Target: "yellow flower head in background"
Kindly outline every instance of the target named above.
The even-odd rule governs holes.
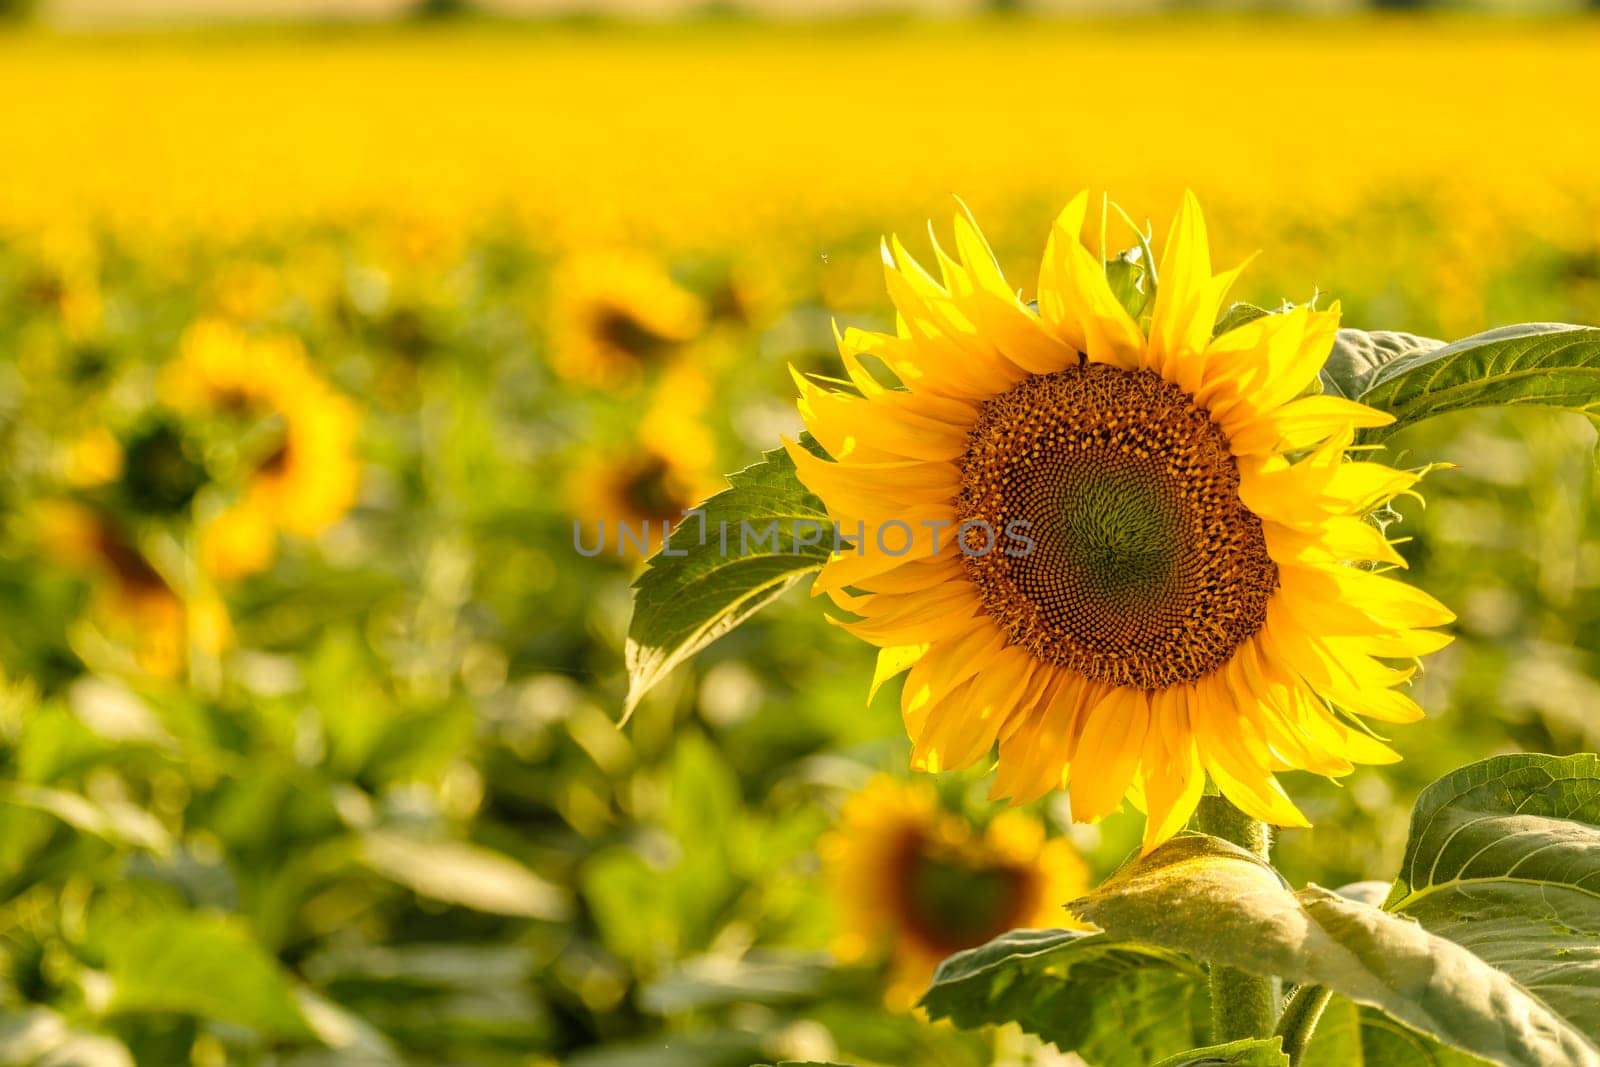
[[[22,291],[25,302],[55,314],[68,336],[81,341],[98,333],[104,316],[104,301],[100,283],[100,251],[90,228],[63,220],[58,220],[38,231],[31,243]]]
[[[59,500],[43,502],[37,515],[41,539],[54,562],[98,579],[90,613],[105,635],[131,650],[137,669],[155,678],[177,677],[186,665],[190,648],[215,656],[232,645],[233,633],[225,606],[214,594],[206,591],[185,599],[107,517],[80,503]]]
[[[618,522],[637,532],[645,522],[650,525],[649,545],[651,552],[661,546],[663,523],[676,527],[687,511],[714,494],[721,484],[715,472],[715,448],[702,417],[710,396],[710,383],[698,369],[685,363],[667,372],[658,384],[633,440],[622,449],[590,451],[574,465],[567,489],[568,510],[581,525],[606,529],[603,556],[631,558],[642,558],[638,540],[621,539],[616,531]]]
[[[179,357],[168,368],[163,381],[163,397],[176,409],[277,420],[270,444],[253,462],[238,500],[212,519],[201,536],[202,563],[208,573],[225,580],[261,571],[273,561],[279,531],[310,538],[334,524],[355,504],[361,469],[355,450],[360,423],[358,410],[315,372],[296,338],[253,334],[220,320],[207,320],[188,329],[181,343]]]
[[[1192,196],[1185,199],[1163,250],[1150,322],[1143,328],[1113,295],[1099,259],[1080,240],[1088,198],[1081,194],[1060,214],[1045,250],[1033,309],[1007,283],[978,227],[965,215],[955,220],[957,259],[936,248],[940,278],[927,274],[897,242],[885,250],[887,287],[899,314],[896,335],[847,330],[839,344],[855,392],[800,381],[802,416],[834,463],[790,445],[800,476],[848,531],[865,522],[861,547],[834,555],[815,585],[860,619],[846,627],[881,648],[877,680],[909,669],[901,704],[917,767],[932,771],[967,766],[999,746],[995,794],[1021,802],[1066,787],[1075,819],[1098,820],[1128,797],[1147,812],[1146,850],[1180,830],[1196,807],[1206,773],[1242,811],[1277,825],[1307,824],[1274,776],[1287,768],[1332,775],[1400,757],[1360,729],[1350,714],[1399,723],[1421,717],[1417,704],[1396,689],[1413,671],[1385,664],[1437,650],[1450,638],[1424,629],[1454,618],[1431,597],[1355,562],[1404,563],[1367,514],[1413,486],[1421,475],[1344,457],[1356,429],[1388,423],[1389,416],[1337,396],[1307,395],[1331,347],[1339,312],[1298,307],[1211,336],[1235,270],[1213,275],[1202,216]],[[877,358],[906,388],[885,389],[861,359]],[[875,535],[896,522],[920,531],[905,552],[903,534]]]
[[[307,383],[301,394],[282,406],[285,428],[281,444],[257,467],[247,491],[247,502],[262,511],[279,529],[307,538],[316,535],[340,519],[356,501],[360,472],[354,451],[360,418],[354,405],[319,380]]]
[[[677,284],[658,262],[640,253],[613,250],[575,253],[561,265],[553,282],[550,315],[550,359],[557,372],[570,381],[602,388],[635,385],[652,363],[659,362],[702,331],[707,317],[702,300]]]
[[[290,336],[251,333],[224,319],[203,319],[190,326],[180,338],[178,356],[165,370],[161,382],[162,398],[177,411],[225,411],[276,410],[293,399],[302,386],[316,378],[298,341]]]
[[[859,960],[886,949],[892,961],[886,1000],[897,1011],[910,1008],[926,987],[938,963],[951,953],[983,943],[1010,929],[1070,923],[1061,906],[1086,890],[1088,870],[1069,842],[1061,838],[1046,839],[1042,823],[1022,811],[1003,812],[980,834],[962,817],[942,810],[932,786],[880,776],[846,802],[838,825],[819,845],[826,880],[840,919],[835,951],[844,960]]]

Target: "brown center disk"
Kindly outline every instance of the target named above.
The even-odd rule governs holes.
[[[946,954],[979,945],[1013,928],[1023,920],[1031,878],[1027,870],[1011,865],[984,861],[961,855],[919,830],[909,830],[898,844],[890,876],[903,921],[923,944]]]
[[[1228,662],[1237,646],[1260,630],[1278,578],[1259,520],[1239,499],[1239,474],[1224,433],[1181,389],[1150,371],[1126,371],[1098,363],[1028,378],[985,403],[968,441],[957,508],[961,521],[980,520],[996,533],[995,547],[980,556],[988,538],[980,526],[968,530],[964,563],[987,609],[1014,642],[1046,661],[1114,685],[1158,689],[1197,680]],[[1007,535],[1022,532],[1031,544]]]

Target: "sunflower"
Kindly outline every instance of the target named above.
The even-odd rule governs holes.
[[[232,644],[232,629],[225,607],[213,593],[184,598],[106,515],[75,501],[44,501],[38,516],[41,538],[55,562],[97,579],[90,614],[105,635],[132,650],[134,664],[144,673],[160,678],[175,678],[184,668],[190,647],[215,656]]]
[[[69,225],[56,225],[38,234],[26,262],[21,294],[25,301],[54,316],[70,338],[76,341],[87,341],[98,333],[104,319],[104,302],[100,284],[101,254],[93,234],[82,228]]]
[[[191,325],[180,339],[177,357],[164,371],[161,382],[163,399],[178,411],[247,412],[280,407],[316,378],[298,341],[291,337],[251,333],[223,319],[203,319]]]
[[[164,397],[176,410],[242,417],[262,424],[265,433],[241,436],[261,447],[247,460],[240,497],[213,517],[201,535],[201,558],[207,572],[220,579],[237,578],[263,569],[274,560],[278,532],[313,537],[340,519],[354,505],[361,472],[354,447],[360,419],[353,404],[335,391],[314,371],[294,338],[251,334],[218,319],[197,323],[183,336],[178,359],[169,367],[163,380]]]
[[[320,382],[308,383],[300,395],[283,403],[284,432],[281,442],[254,470],[246,494],[246,504],[259,510],[280,529],[299,536],[312,537],[336,523],[354,504],[359,486],[359,466],[354,453],[359,420],[354,404]]]
[[[649,365],[656,363],[699,334],[706,321],[706,310],[699,297],[676,284],[659,264],[638,252],[593,251],[574,255],[562,265],[553,284],[550,341],[552,363],[559,374],[571,381],[604,388],[636,385]]]
[[[1041,822],[1021,811],[1004,811],[980,835],[965,818],[942,810],[932,785],[879,776],[845,803],[838,826],[818,844],[825,876],[840,919],[834,952],[844,960],[860,960],[887,948],[892,965],[885,1000],[896,1010],[908,1010],[927,985],[938,963],[951,953],[972,947],[1013,928],[1062,924],[1061,902],[1079,896],[1087,888],[1087,869],[1069,842],[1061,838],[1046,839]]]
[[[678,525],[685,512],[714,493],[719,487],[714,472],[715,447],[700,417],[709,398],[709,382],[687,364],[664,377],[640,422],[637,434],[622,448],[592,452],[573,466],[567,493],[570,513],[579,524],[584,545],[594,544],[596,526],[606,531],[602,555],[641,559],[639,532],[648,526],[650,551],[660,548],[663,529]],[[620,534],[620,526],[633,531],[626,539]]]
[[[1224,297],[1239,269],[1213,274],[1201,210],[1187,195],[1162,252],[1148,324],[1137,322],[1113,293],[1098,258],[1080,240],[1088,197],[1078,195],[1056,220],[1040,270],[1035,307],[1008,285],[974,221],[955,218],[957,259],[935,247],[941,278],[927,274],[896,240],[884,249],[888,289],[899,313],[895,335],[849,329],[838,340],[853,390],[799,380],[802,419],[833,462],[787,441],[800,478],[859,541],[828,561],[814,586],[858,619],[844,625],[881,649],[875,684],[908,670],[901,701],[915,767],[933,772],[972,764],[999,746],[994,795],[1022,803],[1055,788],[1068,789],[1074,818],[1092,822],[1118,809],[1125,796],[1146,812],[1146,851],[1185,826],[1208,776],[1240,810],[1275,825],[1307,825],[1275,775],[1296,768],[1331,776],[1400,757],[1365,730],[1359,717],[1407,723],[1423,713],[1398,687],[1412,676],[1415,658],[1449,642],[1429,629],[1454,618],[1439,602],[1381,572],[1405,563],[1369,514],[1415,485],[1421,474],[1347,457],[1357,429],[1389,423],[1389,415],[1314,389],[1340,313],[1301,306],[1212,335]],[[875,357],[905,388],[885,388],[862,360]]]

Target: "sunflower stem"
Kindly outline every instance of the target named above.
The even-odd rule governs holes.
[[[1213,1041],[1220,1042],[1271,1036],[1277,1019],[1280,997],[1280,981],[1274,977],[1264,977],[1231,967],[1213,966],[1210,971],[1210,989],[1212,1005]],[[1228,841],[1245,849],[1265,862],[1269,861],[1270,836],[1266,824],[1243,813],[1222,795],[1204,795],[1198,807],[1198,826],[1203,832]]]
[[[1316,985],[1302,985],[1290,996],[1276,1030],[1277,1035],[1282,1037],[1282,1050],[1292,1065],[1301,1063],[1316,1027],[1332,996],[1332,990]]]

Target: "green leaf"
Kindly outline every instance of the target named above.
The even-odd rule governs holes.
[[[425,897],[489,913],[553,921],[569,917],[571,902],[566,892],[505,855],[459,841],[422,839],[386,829],[367,833],[361,838],[361,857],[371,869]]]
[[[1418,920],[1429,932],[1461,945],[1516,980],[1580,1033],[1600,1034],[1600,758],[1591,753],[1564,757],[1519,753],[1496,757],[1458,769],[1426,788],[1415,805],[1403,866],[1384,908]]]
[[[1374,1008],[1357,1005],[1342,997],[1335,997],[1327,1007],[1301,1060],[1300,1067],[1484,1067],[1486,1061],[1446,1046],[1405,1026]]]
[[[176,1012],[235,1023],[273,1037],[314,1041],[315,1037],[288,976],[248,933],[224,916],[195,913],[170,913],[120,925],[105,935],[105,962],[112,987],[111,1012]]]
[[[1237,302],[1232,304],[1221,313],[1213,327],[1213,337],[1220,336],[1260,318],[1275,313],[1271,310],[1245,302]]]
[[[562,1060],[563,1067],[746,1067],[760,1057],[772,1055],[761,1047],[763,1043],[756,1035],[731,1031],[710,1031],[701,1033],[649,1037],[630,1041],[613,1040],[603,1045],[581,1050]]]
[[[666,825],[685,851],[720,854],[725,843],[724,837],[741,809],[740,784],[736,773],[720,750],[701,733],[684,731],[675,741],[670,782],[670,806]]]
[[[70,1065],[74,1067],[135,1067],[135,1061],[128,1048],[113,1038],[76,1029],[60,1014],[45,1007],[32,1007],[25,1010],[12,1009],[0,1015],[0,1065]]]
[[[0,789],[0,802],[45,812],[80,831],[94,835],[110,843],[149,850],[165,856],[172,851],[172,840],[160,821],[144,809],[125,801],[111,800],[96,802],[76,793],[39,786],[17,783]]]
[[[1600,329],[1556,323],[1532,323],[1496,329],[1437,348],[1416,350],[1389,360],[1373,372],[1357,399],[1396,416],[1396,423],[1368,432],[1368,440],[1380,439],[1400,428],[1451,411],[1491,405],[1541,405],[1587,412],[1600,411]]]
[[[1291,1061],[1282,1050],[1282,1039],[1278,1037],[1259,1039],[1247,1039],[1191,1050],[1161,1061],[1154,1067],[1228,1067],[1235,1064],[1244,1067],[1289,1067]]]
[[[1091,894],[1073,904],[1074,911],[1116,937],[1190,953],[1208,962],[1325,986],[1357,1002],[1377,1007],[1410,1027],[1498,1063],[1530,1067],[1564,1064],[1600,1067],[1600,1053],[1579,1027],[1561,1016],[1510,977],[1457,943],[1433,934],[1415,922],[1312,885],[1294,894],[1271,867],[1236,846],[1201,835],[1184,835],[1128,865]]]
[[[820,569],[832,551],[832,526],[821,501],[800,484],[792,461],[782,448],[765,453],[762,461],[729,476],[730,487],[702,504],[703,522],[692,514],[673,532],[669,548],[652,556],[634,585],[634,606],[625,655],[630,684],[623,711],[625,721],[646,693],[678,665],[751,617],[807,574]],[[819,446],[804,434],[800,443],[820,455]],[[823,531],[819,544],[805,544],[819,527]]]
[[[827,959],[819,954],[775,951],[765,955],[740,958],[706,956],[687,960],[642,986],[637,997],[642,1010],[659,1015],[685,1014],[747,1003],[769,1004],[801,1001],[817,996],[830,972]]]
[[[1015,1021],[1026,1031],[1075,1053],[1095,1067],[1142,1067],[1209,1039],[1209,1003],[1204,977],[1197,965],[1178,953],[1147,945],[1121,943],[1102,934],[1076,930],[1017,930],[944,960],[920,1003],[932,1019],[946,1018],[965,1029]]]
[[[1399,359],[1433,351],[1443,347],[1446,342],[1402,332],[1386,331],[1366,331],[1346,328],[1338,330],[1331,352],[1321,372],[1323,392],[1351,399],[1359,398],[1372,383],[1375,376],[1389,364]]]
[[[603,942],[611,952],[641,964],[664,952],[676,952],[681,940],[673,903],[674,887],[670,879],[644,861],[636,850],[626,845],[618,845],[597,851],[584,863],[582,877],[584,901],[593,916]]]
[[[1143,260],[1145,250],[1135,245],[1105,263],[1105,274],[1112,292],[1135,323],[1140,320],[1154,296],[1154,288],[1147,284],[1148,271]]]

